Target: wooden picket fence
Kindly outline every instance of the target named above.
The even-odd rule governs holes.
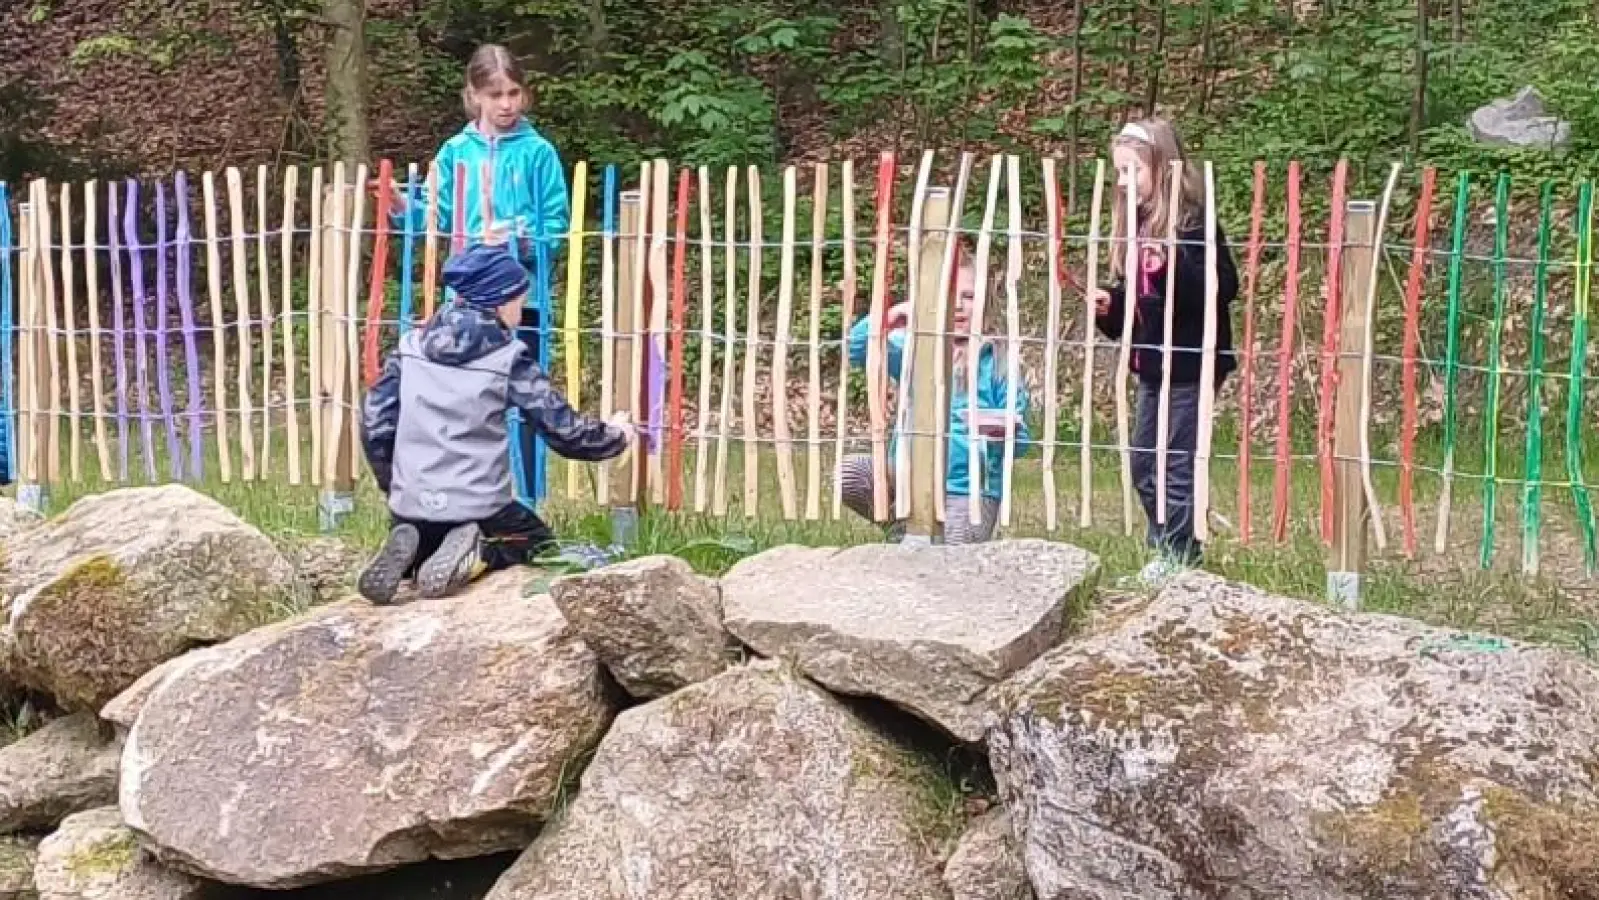
[[[587,163],[575,165],[567,234],[513,234],[538,246],[533,308],[539,357],[573,403],[604,415],[623,410],[656,436],[656,451],[593,467],[567,466],[564,486],[522,485],[523,493],[729,516],[763,514],[763,473],[776,467],[776,514],[790,520],[845,516],[838,467],[851,450],[864,447],[874,471],[876,519],[908,519],[912,533],[935,534],[942,519],[949,392],[963,389],[977,409],[974,353],[965,379],[952,371],[948,312],[957,233],[974,234],[978,280],[968,339],[1002,342],[1012,411],[1024,386],[1023,349],[1037,358],[1042,396],[1032,400],[1044,528],[1095,526],[1095,459],[1107,450],[1117,458],[1121,530],[1140,528],[1131,475],[1130,342],[1097,338],[1089,296],[1110,282],[1111,253],[1133,261],[1138,212],[1101,160],[1091,175],[1085,231],[1069,235],[1055,159],[959,156],[950,185],[931,150],[916,160],[908,218],[894,196],[903,171],[894,153],[878,158],[870,231],[861,232],[854,162],[813,165],[807,198],[795,167],[781,171],[781,235],[764,234],[767,173],[757,168],[605,167],[594,210]],[[22,494],[96,475],[101,483],[272,479],[348,492],[360,471],[359,402],[398,333],[434,314],[443,258],[468,240],[460,197],[473,177],[492,190],[491,173],[454,172],[454,223],[439,222],[439,171],[411,165],[400,177],[386,160],[372,173],[365,164],[223,173],[148,181],[0,186],[5,215],[0,225],[0,421]],[[1346,164],[1335,169],[1325,240],[1303,227],[1301,166],[1287,166],[1285,234],[1266,239],[1268,169],[1256,164],[1248,239],[1232,244],[1242,286],[1234,310],[1239,365],[1236,526],[1243,542],[1288,534],[1294,441],[1292,360],[1307,350],[1317,363],[1313,453],[1320,489],[1319,534],[1341,547],[1368,526],[1380,550],[1392,541],[1412,556],[1426,543],[1416,521],[1418,373],[1441,370],[1445,388],[1434,551],[1444,551],[1463,474],[1455,468],[1459,418],[1461,300],[1470,174],[1458,176],[1452,247],[1433,247],[1437,173],[1423,171],[1409,242],[1390,233],[1398,165],[1376,201],[1351,202]],[[1481,554],[1492,555],[1496,487],[1513,480],[1525,490],[1523,569],[1536,573],[1545,484],[1567,489],[1590,569],[1595,565],[1595,524],[1583,460],[1593,210],[1591,184],[1579,185],[1574,260],[1551,260],[1551,190],[1542,191],[1528,410],[1528,470],[1519,481],[1496,468],[1502,390],[1508,178],[1497,181],[1493,344],[1486,366],[1487,470],[1479,476],[1488,521]],[[1379,262],[1406,259],[1396,460],[1373,460],[1372,419]],[[1206,187],[1208,299],[1195,489],[1199,538],[1210,525],[1216,418],[1216,171],[1198,161]],[[1552,264],[1573,272],[1568,371],[1545,371],[1544,309]],[[1269,521],[1255,524],[1251,474],[1267,439],[1250,434],[1266,370],[1278,378]],[[1434,265],[1448,272],[1448,349],[1443,360],[1426,360],[1417,346],[1422,298]],[[1559,397],[1547,383],[1565,384],[1565,481],[1546,481],[1541,468],[1544,407]],[[883,319],[899,296],[912,301],[902,380],[889,377]],[[1003,436],[1002,527],[1016,516],[1015,472],[1028,462],[1012,416]],[[1399,535],[1387,533],[1373,462],[1398,468]],[[870,322],[864,371],[852,373],[847,330],[863,314]],[[1281,297],[1261,297],[1263,249],[1283,257]],[[1041,279],[1048,320],[1024,330],[1023,293]],[[1114,397],[1114,446],[1093,444],[1105,392]],[[396,195],[424,212],[425,228],[392,221]],[[1320,306],[1320,346],[1294,344]],[[866,415],[853,408],[851,382],[864,375]],[[1046,208],[1026,210],[1023,171]],[[1121,202],[1125,233],[1110,234],[1112,206]],[[1003,327],[984,333],[988,307],[1003,311]],[[1321,303],[1306,283],[1317,254]],[[1158,483],[1164,497],[1168,457],[1157,453]],[[1278,334],[1259,333],[1269,302]],[[977,229],[962,228],[970,204],[981,214]],[[1077,438],[1061,439],[1075,404]],[[1099,350],[1115,357],[1108,386]]]

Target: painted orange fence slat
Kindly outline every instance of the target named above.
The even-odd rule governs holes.
[[[380,163],[376,198],[375,233],[363,347],[364,379],[368,388],[375,384],[380,374],[379,337],[384,310],[387,262],[389,243],[389,218],[393,181],[392,161],[384,158]],[[357,189],[366,189],[364,184]]]
[[[1347,160],[1340,159],[1336,166],[1333,179],[1328,242],[1327,269],[1324,279],[1325,287],[1320,389],[1318,405],[1317,451],[1320,462],[1321,488],[1321,532],[1323,541],[1330,544],[1333,536],[1335,491],[1335,469],[1333,449],[1333,429],[1338,377],[1337,372],[1340,351],[1341,293],[1341,267],[1345,220],[1344,211],[1348,167]]]
[[[681,509],[683,493],[684,389],[684,347],[686,323],[686,256],[688,215],[691,199],[691,170],[685,166],[680,172],[676,199],[675,245],[673,253],[670,346],[669,350],[671,373],[668,404],[669,418],[666,464],[668,481],[667,506],[671,511]]]
[[[1250,231],[1245,276],[1245,316],[1242,352],[1242,371],[1239,462],[1238,508],[1240,519],[1240,541],[1246,545],[1250,542],[1252,534],[1251,469],[1252,453],[1253,394],[1256,369],[1255,332],[1255,309],[1261,250],[1266,178],[1265,162],[1257,161],[1254,166],[1254,181]]]
[[[1273,500],[1273,540],[1280,543],[1285,540],[1287,531],[1289,480],[1291,460],[1291,409],[1293,346],[1297,324],[1301,227],[1300,190],[1301,169],[1299,161],[1291,161],[1288,170],[1287,199],[1287,268],[1284,291],[1284,310],[1281,342],[1278,354],[1278,374],[1279,382],[1277,438]]]

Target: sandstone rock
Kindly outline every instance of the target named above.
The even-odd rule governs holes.
[[[954,900],[1033,900],[1033,895],[1016,842],[1008,814],[1002,810],[994,810],[973,821],[961,838],[945,869],[944,878]]]
[[[141,694],[123,758],[120,804],[126,820],[173,865],[218,881],[280,890],[424,860],[487,854],[526,847],[612,716],[598,662],[546,596],[523,597],[530,572],[499,572],[459,597],[384,609],[355,604],[327,609],[182,658],[133,690]]]
[[[1512,100],[1499,99],[1475,110],[1469,118],[1468,125],[1473,138],[1480,143],[1492,146],[1549,150],[1565,150],[1571,145],[1571,123],[1546,114],[1542,99],[1532,86],[1523,88]]]
[[[927,791],[937,774],[863,724],[827,694],[773,661],[740,667],[620,715],[585,774],[576,800],[497,885],[487,900],[645,900],[947,900],[936,856],[953,824]]]
[[[989,737],[991,761],[1013,819],[1037,900],[1108,898],[1272,897],[1409,900],[1515,900],[1591,894],[1599,872],[1599,670],[1560,652],[1503,641],[1473,641],[1413,622],[1385,616],[1346,616],[1198,575],[1186,577],[1101,630],[1049,653],[997,693],[1007,716]]]
[[[102,736],[100,725],[91,714],[77,714],[52,721],[13,745],[0,749],[0,834],[26,830],[45,830],[56,827],[66,815],[115,803],[120,747]]]
[[[123,825],[116,807],[106,807],[69,816],[58,831],[41,843],[34,875],[40,900],[199,900],[207,895],[206,883],[163,867],[140,846],[134,834]]]
[[[60,517],[8,540],[0,581],[0,603],[8,612],[6,666],[20,683],[51,695],[71,709],[95,709],[151,668],[198,645],[219,642],[291,612],[301,599],[291,566],[265,537],[214,501],[182,486],[116,490],[77,502]]]
[[[638,698],[654,698],[713,677],[726,668],[735,648],[721,621],[721,603],[716,584],[695,574],[685,561],[671,556],[655,556],[630,561],[587,573],[558,579],[550,589],[553,600],[626,691]]]
[[[0,900],[37,900],[34,882],[34,870],[37,858],[38,840],[33,838],[3,837],[0,841]]]
[[[970,743],[980,740],[993,711],[985,698],[988,688],[1030,662],[1060,640],[1066,611],[1074,594],[1090,589],[1099,565],[1096,556],[1062,543],[1022,540],[960,546],[866,545],[843,550],[782,547],[739,563],[721,582],[727,629],[761,655],[793,659],[805,674],[837,692],[887,699]]]

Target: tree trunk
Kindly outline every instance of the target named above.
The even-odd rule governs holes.
[[[1428,37],[1429,14],[1427,0],[1416,0],[1415,56],[1416,76],[1411,112],[1410,131],[1410,151],[1414,159],[1420,156],[1421,133],[1425,125],[1428,84]]]
[[[1154,47],[1151,60],[1151,67],[1147,82],[1143,108],[1145,117],[1153,117],[1156,113],[1164,65],[1165,42],[1167,34],[1168,0],[1159,0],[1158,14]]]
[[[323,18],[332,31],[328,45],[324,127],[328,137],[330,158],[353,163],[370,160],[371,152],[368,124],[368,70],[365,36],[366,0],[323,0]]]

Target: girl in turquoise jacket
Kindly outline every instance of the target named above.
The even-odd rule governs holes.
[[[1007,415],[1009,386],[1004,362],[989,341],[983,341],[978,351],[976,431],[984,442],[981,481],[981,524],[970,524],[972,493],[968,455],[972,429],[968,392],[965,385],[968,322],[976,280],[976,269],[964,247],[956,277],[951,333],[955,351],[947,435],[944,540],[946,544],[982,542],[992,537],[1004,488],[1003,469],[1006,422],[1011,417],[1015,422],[1016,459],[1025,455],[1032,441],[1026,420],[1030,400],[1024,387],[1017,384],[1015,405]],[[873,464],[870,456],[850,456],[843,461],[840,474],[844,504],[864,518],[873,519],[874,495]],[[897,382],[903,365],[908,303],[900,303],[887,312],[887,373]],[[870,318],[862,318],[850,331],[848,348],[853,368],[865,365],[870,334]],[[888,530],[893,540],[903,534],[904,523],[895,521]],[[894,454],[891,446],[889,473],[891,498]]]
[[[549,366],[551,322],[550,283],[557,255],[569,229],[569,196],[565,172],[557,151],[525,118],[528,96],[523,68],[502,46],[484,45],[474,52],[466,71],[463,103],[471,121],[462,131],[445,142],[435,157],[438,191],[436,228],[446,236],[459,224],[467,247],[481,242],[513,244],[516,258],[532,273],[532,285],[520,321],[511,323],[541,366]],[[533,502],[546,492],[543,444],[513,420],[512,454],[519,499]],[[427,200],[398,194],[395,224],[418,235],[427,229]],[[462,209],[456,210],[458,169],[465,176],[460,186]]]

